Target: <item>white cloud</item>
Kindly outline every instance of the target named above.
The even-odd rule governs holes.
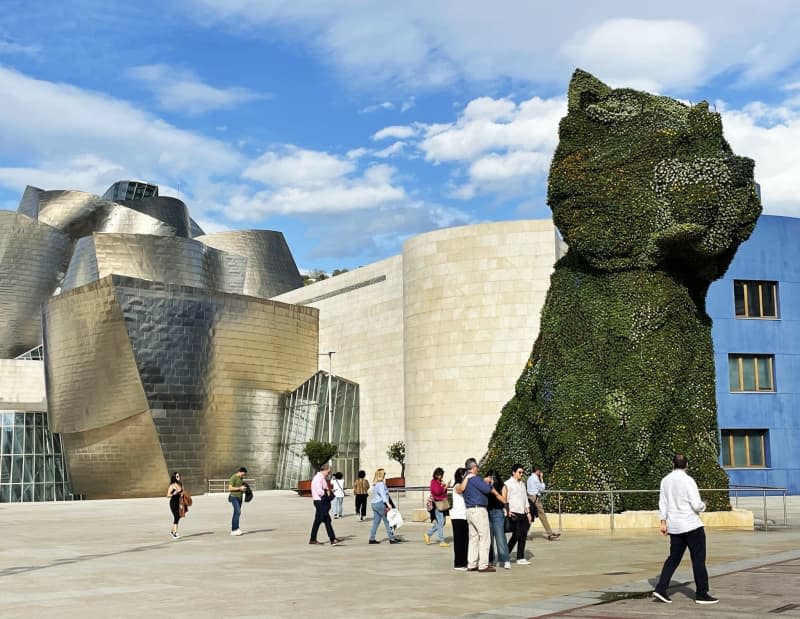
[[[800,176],[797,172],[800,168],[800,110],[778,106],[772,108],[764,104],[751,104],[739,110],[722,111],[724,131],[727,139],[736,154],[752,158],[756,161],[755,176],[761,187],[764,213],[800,216],[800,204],[797,199],[800,194]]]
[[[258,158],[244,170],[242,177],[268,185],[288,185],[296,187],[316,187],[325,185],[350,173],[355,169],[355,164],[351,161],[334,156],[324,152],[301,149],[294,146],[287,146],[279,152],[268,152]]]
[[[394,109],[395,106],[392,102],[386,101],[381,103],[368,106],[358,111],[363,114],[373,113],[380,110],[389,110]]]
[[[418,131],[415,127],[404,125],[395,125],[386,127],[376,132],[371,138],[375,141],[391,138],[400,139],[405,139],[416,135]]]
[[[516,149],[551,153],[556,146],[558,121],[566,113],[566,102],[564,98],[543,99],[534,97],[517,105],[508,99],[493,99],[482,97],[469,103],[456,122],[448,125],[429,125],[425,137],[418,146],[425,154],[426,160],[437,162],[448,161],[470,161],[486,152],[501,150]]]
[[[691,23],[674,20],[609,19],[585,31],[578,32],[562,47],[561,52],[569,62],[602,77],[609,85],[633,87],[653,91],[659,91],[666,87],[687,87],[697,83],[706,67],[710,49],[710,45],[703,31]]]
[[[373,155],[378,158],[387,158],[395,156],[403,153],[406,145],[406,143],[402,141],[397,141],[389,146],[381,150],[374,152]]]
[[[259,179],[275,183],[274,187],[252,193],[245,190],[232,197],[226,214],[233,219],[241,221],[255,219],[272,214],[297,215],[313,213],[343,213],[351,211],[377,208],[383,205],[401,202],[407,198],[405,190],[393,182],[396,169],[385,165],[375,165],[366,169],[361,176],[349,175],[342,169],[340,175],[333,174],[330,168],[323,165],[317,179],[325,178],[325,182],[310,183],[298,177],[296,184],[287,183],[289,178],[268,177]]]
[[[94,192],[105,191],[110,176],[121,177],[130,176],[168,183],[174,178],[182,178],[192,186],[214,175],[223,175],[240,170],[244,160],[238,152],[223,142],[180,129],[121,100],[65,84],[36,79],[0,66],[0,92],[4,92],[0,115],[0,159],[20,162],[13,167],[0,167],[0,184],[13,190],[21,191],[33,179],[42,179],[42,185],[49,188],[75,187]]]
[[[190,71],[162,64],[136,66],[129,70],[127,74],[141,82],[154,93],[159,104],[163,109],[191,114],[201,114],[212,110],[233,108],[243,103],[259,99],[269,98],[269,95],[256,93],[248,89],[235,87],[227,88],[218,88],[202,82],[195,74]]]
[[[310,2],[260,2],[256,0],[191,0],[191,16],[209,25],[225,24],[235,30],[245,29],[270,39],[276,31],[304,44],[341,73],[344,80],[358,88],[380,86],[380,91],[446,87],[463,80],[474,83],[507,79],[529,83],[563,84],[579,59],[612,82],[642,85],[645,81],[665,89],[695,88],[711,76],[726,71],[741,72],[746,80],[762,80],[794,65],[800,48],[800,37],[796,37],[796,25],[800,16],[800,3],[777,0],[756,5],[750,0],[729,0],[725,3],[678,0],[666,5],[632,0],[547,4],[506,0],[489,3],[478,0],[445,0],[434,3],[423,0],[387,4],[378,0]],[[564,54],[556,53],[568,41]]]
[[[547,172],[551,158],[548,153],[521,151],[516,151],[505,154],[492,153],[477,160],[470,167],[469,174],[474,181],[482,183],[507,181],[515,177],[543,175]]]

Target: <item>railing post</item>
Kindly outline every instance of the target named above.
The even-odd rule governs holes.
[[[610,528],[612,532],[614,529],[614,496],[613,491],[609,491],[610,497],[610,505],[611,509],[610,520]]]
[[[563,532],[562,521],[562,506],[561,493],[559,490],[558,495],[558,519],[559,533]],[[784,506],[785,504],[785,496],[784,498]]]
[[[783,499],[783,507],[784,523],[784,527],[788,527],[787,508],[786,493],[786,489],[783,489],[782,493]]]
[[[768,525],[767,502],[767,493],[766,488],[762,489],[763,495],[763,508],[764,526],[764,530],[767,531],[768,529]]]

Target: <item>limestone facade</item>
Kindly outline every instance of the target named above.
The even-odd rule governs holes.
[[[407,445],[407,485],[427,484],[436,465],[444,467],[447,480],[467,456],[482,457],[502,406],[511,398],[516,381],[538,334],[539,318],[555,261],[566,251],[551,220],[526,220],[483,224],[439,230],[408,239],[399,255],[278,296],[276,300],[319,308],[320,354],[333,350],[333,372],[360,384],[360,466],[371,474],[378,466],[386,467],[390,475],[399,474],[399,465],[388,461],[385,452],[390,443],[403,439]],[[320,369],[327,369],[328,359],[320,356]]]

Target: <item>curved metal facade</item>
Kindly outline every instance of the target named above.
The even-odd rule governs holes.
[[[117,203],[154,218],[172,227],[175,231],[176,236],[189,238],[191,234],[191,224],[187,207],[181,200],[170,197],[151,197],[142,199],[126,200],[116,200]]]
[[[18,383],[27,379],[7,362],[0,363],[0,409],[12,412],[12,436],[34,437],[30,454],[25,446],[13,446],[15,462],[41,463],[35,442],[40,430],[16,432],[16,414],[31,413],[34,428],[47,423],[64,449],[73,490],[91,499],[161,495],[170,470],[181,470],[191,490],[204,491],[207,478],[225,477],[244,464],[262,488],[274,487],[285,395],[318,369],[318,311],[265,299],[303,283],[282,233],[269,231],[239,231],[206,236],[179,199],[158,196],[158,186],[138,181],[115,182],[104,197],[80,191],[47,191],[28,185],[15,212],[0,212],[0,362],[43,344],[47,397],[34,402]],[[35,492],[22,477],[14,476],[14,491],[0,469],[0,502],[64,494],[68,488],[66,474],[52,491]],[[36,469],[54,478],[57,470],[45,465]],[[35,383],[43,393],[45,381]]]
[[[49,405],[53,429],[62,433],[75,491],[91,498],[118,496],[150,496],[162,492],[167,470],[181,470],[191,489],[200,491],[207,478],[226,476],[244,463],[261,487],[275,487],[284,394],[317,370],[318,310],[238,295],[113,275],[53,298],[47,306],[45,325],[45,351]]]
[[[70,239],[66,234],[19,213],[0,211],[0,358],[12,358],[38,345],[41,341],[41,306],[52,294],[66,271],[70,249]]]
[[[39,195],[38,220],[67,233],[75,240],[95,232],[117,232],[166,236],[177,236],[178,232],[174,227],[151,216],[115,202],[105,200],[93,194],[79,191],[59,190],[55,191],[42,191]]]
[[[276,231],[260,230],[237,230],[199,236],[195,239],[218,249],[247,257],[247,270],[244,287],[244,294],[265,298],[270,298],[302,286],[303,281],[289,248],[282,233]]]
[[[80,239],[77,243],[62,288],[64,292],[97,280],[112,274],[239,294],[243,292],[247,261],[244,257],[227,253],[188,238],[108,233],[100,233]]]

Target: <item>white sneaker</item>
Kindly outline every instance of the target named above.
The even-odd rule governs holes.
[[[466,567],[454,567],[454,570],[461,571],[466,571],[469,569]]]
[[[503,567],[506,569],[510,569],[511,567],[510,561],[506,561],[505,563],[504,561]]]
[[[240,529],[236,529],[238,530],[231,531],[231,536],[239,536],[243,535],[243,531]]]
[[[532,564],[528,560],[523,558],[524,559],[518,559],[517,562],[518,565],[528,565]]]

